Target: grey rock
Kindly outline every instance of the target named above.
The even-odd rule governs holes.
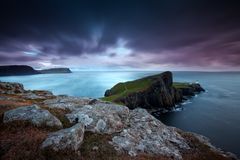
[[[32,106],[21,107],[11,110],[8,111],[4,113],[3,122],[5,123],[15,121],[28,121],[33,124],[37,126],[44,126],[53,127],[62,128],[62,124],[59,119],[54,116],[47,110],[42,109],[36,105],[32,105]]]
[[[37,90],[31,91],[29,90],[21,94],[22,97],[26,99],[48,99],[52,97],[53,97],[53,96],[52,92],[43,90],[35,91]]]
[[[24,93],[25,91],[23,85],[19,83],[2,82],[1,82],[0,83],[0,93],[5,94],[9,94]]]
[[[73,151],[77,151],[80,147],[84,137],[84,125],[80,123],[78,123],[76,124],[70,128],[60,130],[56,132],[49,134],[45,141],[42,143],[41,148],[42,149],[48,149],[56,151],[60,151],[68,149],[69,150]]]
[[[47,107],[51,108],[68,109],[72,111],[76,110],[77,109],[82,107],[83,106],[88,104],[92,99],[90,98],[83,98],[67,96],[57,96],[57,97],[53,99],[45,100],[44,103]]]
[[[129,155],[134,156],[140,153],[144,153],[156,155],[162,155],[172,157],[175,159],[182,159],[180,152],[181,150],[185,150],[190,149],[185,139],[172,128],[165,125],[148,113],[145,109],[140,109],[138,108],[131,111],[130,113],[129,126],[123,130],[120,134],[113,137],[111,144],[115,146],[115,149],[121,152],[127,152]]]
[[[121,132],[127,122],[129,114],[129,109],[125,106],[118,105],[110,103],[99,102],[93,105],[86,105],[71,113],[66,115],[66,116],[69,120],[69,121],[73,123],[77,121],[84,124],[86,126],[86,130],[89,131],[100,133],[105,133],[109,134],[119,132]]]

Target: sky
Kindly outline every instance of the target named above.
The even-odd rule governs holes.
[[[29,65],[35,68],[69,67],[75,70],[175,70],[240,71],[240,5],[238,0],[152,0],[64,0],[1,0],[0,5],[0,65]]]

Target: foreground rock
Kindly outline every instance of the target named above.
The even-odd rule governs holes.
[[[11,94],[24,93],[25,91],[23,85],[19,83],[14,83],[4,82],[0,82],[0,93],[3,94]]]
[[[137,108],[130,112],[129,124],[127,128],[126,128],[118,135],[113,137],[112,143],[118,151],[126,152],[132,156],[136,156],[137,154],[144,153],[156,155],[163,155],[169,157],[174,157],[174,159],[182,159],[180,151],[182,150],[186,150],[190,149],[185,139],[172,128],[169,128],[163,124],[158,120],[149,114],[146,110]]]
[[[105,133],[109,134],[119,132],[123,129],[128,120],[129,110],[127,107],[109,103],[108,103],[101,102],[93,105],[86,105],[71,113],[66,115],[70,122],[74,123],[78,122],[82,123],[86,126],[86,130],[89,131],[99,133]]]
[[[84,137],[84,125],[80,123],[79,123],[77,124],[76,124],[70,128],[60,130],[56,132],[49,134],[47,138],[43,143],[41,146],[41,149],[44,150],[52,150],[57,152],[60,151],[68,150],[72,151],[76,151],[79,149]]]
[[[37,126],[42,126],[53,127],[62,128],[62,123],[54,116],[47,110],[42,109],[36,105],[32,105],[34,106],[20,107],[16,109],[10,110],[4,113],[3,120],[4,123],[15,121],[27,121]]]
[[[173,83],[172,72],[165,72],[160,74],[151,76],[136,80],[123,83],[119,83],[110,89],[105,92],[105,96],[103,100],[109,101],[126,105],[131,109],[137,108],[139,107],[149,109],[169,109],[173,108],[176,104],[181,102],[187,98],[188,96],[192,96],[204,90],[199,84],[195,83]]]

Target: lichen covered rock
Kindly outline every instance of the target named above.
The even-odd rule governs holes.
[[[5,94],[11,94],[24,93],[25,91],[23,85],[19,83],[5,82],[0,82],[0,93]]]
[[[82,107],[82,106],[86,105],[92,100],[94,99],[88,98],[83,98],[67,96],[62,95],[64,96],[56,96],[56,98],[47,100],[44,101],[44,103],[47,107],[51,108],[64,109],[68,109],[72,111]]]
[[[49,134],[46,140],[42,143],[41,148],[41,149],[46,150],[52,150],[57,152],[60,151],[68,150],[72,151],[76,151],[79,149],[84,137],[84,125],[80,123],[78,123],[76,124],[70,128],[60,130],[56,132]]]
[[[127,123],[129,113],[129,109],[127,107],[109,103],[100,102],[93,105],[86,105],[71,113],[66,115],[70,122],[74,123],[78,122],[82,123],[86,126],[86,130],[98,133],[107,133],[109,134],[119,132],[124,128],[126,121]]]
[[[131,155],[135,156],[141,153],[144,153],[156,155],[161,155],[170,157],[174,157],[174,159],[182,159],[180,151],[190,149],[184,138],[179,134],[172,128],[168,127],[155,118],[151,115],[144,109],[137,108],[131,111],[130,114],[129,123],[128,127],[123,130],[120,134],[113,137],[111,144],[113,144],[117,150],[122,152],[126,152]]]
[[[42,126],[53,127],[62,128],[62,124],[59,119],[58,119],[54,116],[47,110],[42,109],[36,105],[32,105],[32,106],[21,107],[11,110],[8,111],[4,113],[3,120],[4,123],[15,121],[27,121],[37,126]]]

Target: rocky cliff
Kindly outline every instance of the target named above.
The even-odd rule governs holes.
[[[36,70],[29,66],[25,65],[10,65],[8,66],[0,66],[0,76],[10,76],[27,75],[41,74],[58,73],[72,73],[70,69],[68,68],[53,68],[42,70]]]
[[[162,123],[151,115],[145,109],[137,108],[130,110],[126,106],[104,101],[98,99],[84,98],[65,96],[56,96],[48,91],[34,91],[24,90],[23,85],[15,83],[0,82],[0,159],[4,160],[15,159],[23,159],[28,160],[32,159],[45,160],[73,160],[77,159],[92,160],[104,160],[108,159],[115,160],[128,160],[132,159],[151,160],[193,159],[198,160],[233,160],[238,158],[230,153],[226,153],[216,148],[210,144],[207,138],[196,134],[185,132],[176,128],[167,126]],[[169,79],[162,83],[172,85]]]
[[[5,76],[20,75],[28,75],[39,74],[39,72],[35,70],[31,67],[26,65],[11,65],[9,66],[0,66],[0,76]]]
[[[194,83],[181,83],[173,82],[172,73],[168,71],[160,74],[151,76],[136,80],[123,83],[119,83],[110,89],[105,92],[105,97],[102,99],[109,101],[118,103],[123,104],[127,106],[132,109],[139,107],[148,109],[152,109],[161,108],[170,109],[190,96],[194,96],[197,93],[204,91],[200,84]]]

